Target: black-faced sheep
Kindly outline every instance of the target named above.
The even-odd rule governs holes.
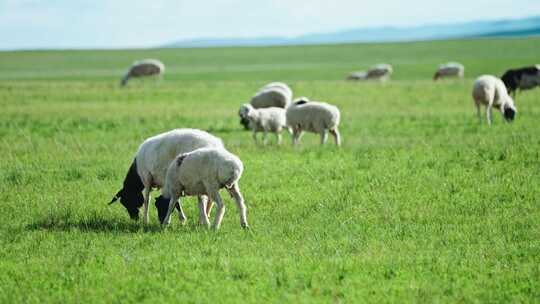
[[[492,115],[491,111],[493,107],[498,108],[507,122],[514,121],[517,111],[512,98],[508,94],[504,83],[497,77],[490,75],[483,75],[476,79],[473,86],[472,94],[475,105],[477,109],[477,115],[480,120],[480,106],[483,105],[486,107],[486,115],[488,124],[491,125],[492,121]]]
[[[148,223],[148,206],[150,198],[150,192],[153,187],[157,188],[161,188],[165,182],[166,172],[170,163],[178,154],[185,153],[204,147],[213,147],[222,148],[223,144],[220,139],[204,131],[193,129],[176,129],[149,138],[141,144],[130,167],[123,184],[123,188],[118,191],[109,204],[111,204],[118,200],[127,209],[129,216],[133,219],[139,219],[139,208],[144,205],[144,224]],[[199,197],[199,205],[203,207],[209,213],[212,201],[208,202],[206,197]],[[167,210],[168,204],[164,206],[156,203],[158,210],[158,216],[163,217]],[[179,205],[180,220],[185,220],[185,216]]]

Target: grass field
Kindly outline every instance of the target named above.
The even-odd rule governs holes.
[[[0,220],[0,303],[87,302],[155,302],[204,303],[272,302],[277,303],[349,302],[540,302],[540,90],[527,91],[517,98],[518,115],[514,124],[506,124],[496,111],[492,128],[477,121],[470,93],[473,78],[484,73],[499,75],[507,68],[540,62],[540,39],[511,39],[298,47],[92,51],[0,52],[0,190],[3,210]],[[210,231],[197,226],[198,212],[195,198],[184,201],[189,223],[182,227],[175,216],[171,227],[161,230],[152,201],[150,226],[131,221],[121,204],[106,206],[121,184],[138,146],[147,137],[177,127],[201,128],[222,137],[228,149],[243,159],[245,171],[240,184],[246,200],[251,231],[241,230],[235,204],[223,193],[228,208],[220,232]],[[237,110],[263,83],[280,80],[289,83],[296,95],[338,104],[342,113],[343,148],[318,146],[318,135],[305,134],[299,149],[292,148],[287,134],[283,146],[257,147],[238,123]],[[118,86],[121,75],[133,60],[149,57],[160,58],[168,68],[163,82],[133,81],[125,89]],[[388,84],[344,82],[346,74],[378,62],[392,63],[396,72]],[[451,60],[465,63],[467,79],[432,83],[431,78],[437,64]]]

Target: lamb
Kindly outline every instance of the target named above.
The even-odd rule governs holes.
[[[246,214],[246,207],[239,187],[238,182],[243,172],[243,165],[241,161],[238,157],[222,148],[201,148],[191,152],[178,155],[170,164],[167,170],[165,184],[162,190],[162,195],[157,199],[161,203],[168,203],[168,209],[166,214],[161,223],[167,226],[170,222],[170,216],[175,204],[181,196],[205,195],[210,197],[217,204],[217,211],[213,227],[219,230],[225,211],[225,206],[219,193],[220,189],[225,188],[236,202],[240,215],[240,223],[242,228],[248,228],[248,224]],[[209,225],[209,221],[206,217],[206,224]],[[204,214],[202,209],[200,214]]]
[[[121,204],[126,208],[130,217],[136,220],[139,218],[139,208],[144,205],[144,223],[148,224],[148,206],[150,199],[150,192],[153,187],[159,188],[163,186],[165,182],[167,168],[176,155],[189,152],[199,148],[206,147],[223,148],[223,144],[220,139],[204,131],[193,129],[175,129],[146,139],[140,146],[126,176],[123,184],[123,188],[118,191],[109,204],[113,203],[120,199]],[[202,223],[205,223],[204,219],[210,211],[212,204],[205,196],[199,196],[199,207],[205,209],[206,213],[200,217]],[[158,216],[163,217],[167,210],[168,204],[164,205],[159,205],[156,201],[156,206],[158,210]],[[177,208],[180,213],[180,220],[185,222],[185,215],[178,204]],[[140,193],[144,191],[144,196]]]
[[[464,76],[464,67],[462,64],[455,62],[450,62],[443,64],[439,65],[438,69],[434,75],[433,80],[435,81],[441,78],[452,77],[456,77],[463,78]]]
[[[257,132],[263,132],[263,144],[266,145],[267,141],[267,133],[272,132],[276,134],[278,144],[281,144],[282,139],[281,134],[282,129],[286,126],[285,110],[281,108],[275,107],[255,109],[251,104],[245,104],[240,107],[239,114],[249,120],[250,126],[253,131],[253,140],[257,143]]]
[[[482,104],[486,106],[486,113],[488,125],[491,125],[492,121],[492,117],[491,110],[493,106],[499,108],[504,118],[508,122],[513,121],[517,112],[512,98],[508,94],[504,83],[497,77],[490,75],[483,75],[476,79],[473,88],[472,94],[477,110],[478,117],[480,120],[480,105]]]
[[[256,94],[251,98],[250,103],[255,109],[272,107],[287,108],[290,103],[292,99],[292,91],[285,83],[279,82],[274,82],[266,85],[258,90]],[[244,126],[245,129],[250,129],[248,118],[244,117],[239,113],[241,119],[240,123]]]
[[[165,66],[161,61],[154,59],[143,59],[145,60],[135,61],[122,79],[120,85],[125,86],[130,78],[135,77],[135,78],[139,77],[152,76],[156,75],[161,78],[165,70]]]
[[[506,71],[501,78],[505,85],[509,93],[515,97],[515,93],[519,90],[528,90],[540,85],[540,65],[536,65],[532,66],[529,66],[516,69],[511,69]]]
[[[340,112],[338,108],[327,103],[322,102],[310,101],[306,98],[299,98],[286,109],[286,123],[288,127],[292,128],[293,136],[293,145],[297,145],[304,131],[306,131],[320,134],[320,141],[321,145],[325,144],[327,140],[328,130],[332,135],[338,148],[341,144],[341,140],[338,128],[340,120]]]
[[[368,71],[359,71],[351,73],[347,78],[347,80],[377,80],[383,82],[389,80],[390,76],[393,72],[392,66],[388,64],[381,63],[373,66],[368,69]]]

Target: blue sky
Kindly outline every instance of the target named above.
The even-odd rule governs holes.
[[[273,36],[292,36],[316,32],[323,32],[362,27],[387,26],[411,26],[432,23],[447,23],[505,18],[517,18],[536,15],[540,15],[540,0],[453,0],[449,1],[425,0],[379,0],[375,1],[353,0],[200,0],[193,1],[153,0],[148,1],[130,0],[0,0],[0,49],[63,48],[122,48],[159,46],[179,39]]]

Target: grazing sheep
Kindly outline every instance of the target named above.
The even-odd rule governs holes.
[[[238,183],[243,171],[243,165],[240,159],[236,156],[222,148],[201,148],[188,153],[178,155],[170,164],[167,171],[165,184],[161,192],[163,194],[157,199],[162,203],[168,203],[168,209],[166,215],[162,220],[162,224],[168,225],[170,221],[170,215],[174,208],[175,202],[177,202],[181,196],[205,195],[210,197],[217,204],[217,211],[214,223],[214,228],[219,229],[225,210],[225,206],[219,193],[220,189],[225,188],[236,202],[240,215],[240,223],[243,228],[248,228],[248,224],[246,216],[246,209],[242,195],[240,191]],[[201,209],[201,214],[205,214],[203,209]],[[209,221],[207,217],[206,222],[209,226]]]
[[[462,64],[454,62],[450,62],[443,64],[439,65],[438,69],[434,75],[433,80],[435,81],[439,79],[440,78],[452,77],[456,77],[463,78],[464,76],[464,67]]]
[[[158,60],[154,59],[143,59],[145,60],[135,61],[122,79],[120,85],[125,86],[130,78],[135,77],[135,78],[139,77],[152,76],[156,75],[162,77],[165,70],[164,64]]]
[[[310,101],[306,98],[299,98],[286,109],[286,123],[288,127],[292,128],[293,136],[293,145],[296,145],[299,141],[304,131],[316,133],[319,133],[321,137],[321,145],[325,144],[329,130],[335,140],[336,145],[340,147],[341,143],[340,134],[338,128],[340,120],[340,112],[338,108],[327,103],[322,102]]]
[[[490,75],[483,75],[476,79],[473,88],[472,94],[477,110],[478,117],[480,120],[480,105],[486,105],[486,111],[487,121],[490,126],[492,122],[492,117],[491,110],[493,106],[499,108],[504,118],[508,122],[513,121],[517,112],[512,99],[508,94],[504,83],[497,77]]]
[[[239,114],[249,120],[250,127],[253,131],[253,138],[256,143],[257,141],[257,132],[263,132],[263,144],[266,145],[267,141],[267,133],[272,132],[276,134],[278,144],[281,144],[282,139],[281,134],[282,129],[287,126],[286,125],[285,109],[276,107],[256,109],[250,104],[245,104],[240,107]]]
[[[186,153],[202,147],[210,147],[223,148],[223,144],[220,139],[204,131],[193,129],[175,129],[149,138],[143,142],[140,146],[125,178],[123,188],[117,192],[109,204],[111,204],[120,199],[121,204],[127,209],[129,216],[133,219],[139,219],[139,208],[144,205],[144,224],[148,223],[148,206],[150,199],[150,192],[153,187],[159,188],[163,186],[165,182],[167,168],[172,160],[180,153]],[[199,206],[205,208],[208,214],[213,203],[207,202],[207,198],[201,196],[199,199]],[[168,205],[162,206],[156,203],[158,210],[158,216],[163,217],[167,211]],[[185,215],[178,204],[181,222],[185,220]],[[201,222],[204,222],[204,218],[201,214]],[[144,189],[144,197],[142,193]]]
[[[374,66],[369,69],[367,73],[367,79],[375,79],[381,81],[385,81],[389,79],[391,74],[393,73],[393,69],[391,65],[382,63]]]
[[[540,65],[531,66],[515,69],[511,69],[506,71],[501,78],[505,85],[509,93],[513,96],[515,96],[515,93],[519,90],[528,90],[540,85]]]
[[[252,97],[250,103],[255,109],[272,107],[287,108],[290,103],[292,99],[292,90],[284,83],[278,82],[274,82],[266,85],[258,90],[256,94]],[[239,114],[241,119],[240,123],[246,128],[244,129],[249,129],[249,122],[245,116],[244,118],[240,112]]]
[[[351,73],[347,78],[347,80],[377,80],[383,82],[389,80],[390,76],[393,72],[392,66],[388,64],[381,63],[373,66],[366,71],[359,71]]]

